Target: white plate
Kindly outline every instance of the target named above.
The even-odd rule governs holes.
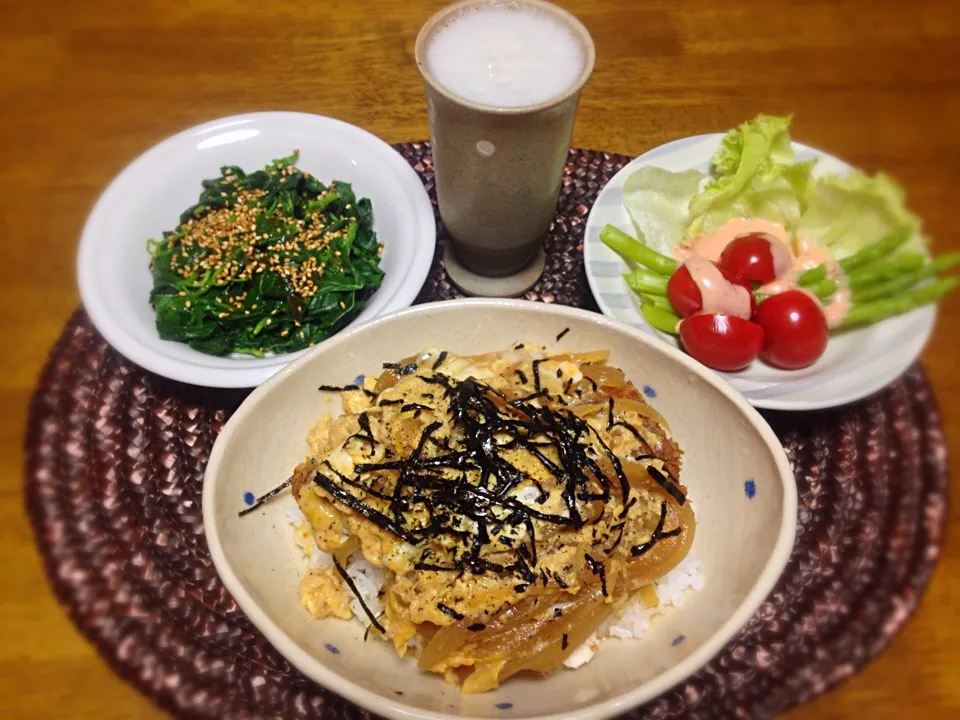
[[[627,712],[687,678],[709,661],[745,624],[773,588],[789,558],[795,536],[797,504],[795,480],[782,446],[764,419],[726,383],[679,351],[616,321],[583,310],[518,300],[471,299],[421,305],[343,332],[286,367],[248,396],[218,436],[205,471],[202,502],[204,529],[214,565],[231,596],[273,646],[308,677],[375,714],[392,720],[491,718],[498,720],[600,720]],[[684,451],[682,477],[696,508],[697,524],[692,553],[701,565],[704,587],[659,619],[637,640],[604,640],[594,660],[576,671],[562,669],[546,678],[519,675],[488,694],[463,695],[435,675],[419,671],[413,658],[400,659],[385,642],[364,639],[363,624],[329,618],[315,621],[299,604],[298,589],[304,566],[285,512],[296,504],[289,490],[252,514],[238,517],[246,493],[262,494],[281,482],[309,451],[306,434],[325,411],[341,414],[339,396],[317,390],[317,385],[349,383],[358,373],[377,374],[383,364],[438,346],[463,355],[507,348],[521,340],[572,351],[608,349],[614,366],[620,367],[670,423],[672,435]]]
[[[115,349],[144,368],[174,380],[211,387],[252,387],[261,383],[303,351],[258,359],[247,356],[217,357],[200,353],[181,343],[160,340],[148,298],[152,285],[146,241],[174,228],[182,211],[197,201],[201,180],[218,176],[221,165],[237,165],[250,172],[299,148],[299,166],[326,182],[335,179],[352,183],[357,196],[371,198],[376,233],[384,246],[381,265],[385,275],[381,286],[352,325],[410,305],[427,277],[435,246],[435,221],[429,198],[417,174],[392,147],[368,132],[335,119],[303,113],[267,112],[226,117],[186,130],[158,144],[133,161],[109,185],[93,208],[82,233],[78,259],[78,281],[84,306],[96,328]]]
[[[808,410],[838,406],[860,399],[884,387],[904,372],[920,354],[932,331],[935,318],[935,306],[931,305],[873,325],[832,336],[824,355],[810,367],[795,371],[779,370],[758,361],[738,373],[720,373],[756,407],[783,410]],[[622,200],[622,190],[626,178],[639,167],[650,165],[673,171],[693,169],[708,173],[712,155],[722,134],[707,134],[677,140],[655,148],[636,158],[617,173],[600,193],[589,215],[585,232],[584,254],[587,278],[592,292],[604,314],[649,332],[676,346],[676,338],[652,330],[644,319],[635,296],[621,277],[627,266],[619,256],[602,243],[598,233],[608,223],[636,235]],[[792,143],[798,160],[818,158],[814,175],[849,172],[850,166],[835,157],[798,143]]]

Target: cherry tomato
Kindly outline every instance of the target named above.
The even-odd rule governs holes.
[[[763,284],[774,281],[778,277],[777,266],[779,257],[782,271],[787,268],[782,266],[790,260],[789,250],[778,238],[762,233],[751,233],[738,236],[725,247],[719,259],[720,266],[747,280]]]
[[[707,366],[716,370],[732,372],[744,368],[757,357],[763,344],[764,332],[760,326],[750,321],[731,315],[703,313],[690,316],[681,321],[679,328],[680,338],[684,348],[692,357]]]
[[[685,264],[681,264],[677,270],[671,275],[667,285],[667,297],[673,307],[683,318],[700,311],[702,307],[702,298],[700,290]],[[745,288],[750,292],[751,311],[755,311],[756,306],[752,288],[749,283],[723,267],[718,265],[718,269],[727,281]]]
[[[668,280],[667,289],[667,296],[674,309],[683,317],[690,315],[698,311],[702,305],[701,293],[686,266],[682,263]]]
[[[767,363],[785,369],[798,369],[809,366],[823,354],[828,340],[828,325],[820,304],[813,296],[803,290],[793,289],[769,297],[758,305],[755,315],[755,322],[764,329],[764,341],[760,356]]]

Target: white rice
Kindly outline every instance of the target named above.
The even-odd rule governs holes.
[[[353,582],[364,603],[375,618],[383,612],[383,607],[379,599],[378,594],[386,579],[386,569],[376,567],[369,563],[359,550],[352,553],[345,571]],[[350,592],[350,604],[355,617],[360,618],[362,622],[367,623],[367,616],[360,601],[354,594]]]
[[[386,578],[386,569],[376,567],[369,563],[358,549],[350,555],[345,569],[347,574],[353,582],[361,598],[374,616],[378,616],[384,610],[378,596]],[[313,543],[310,529],[306,519],[299,507],[287,510],[288,523],[293,527],[298,546],[307,555],[309,568],[325,570],[334,567],[333,555],[322,550]],[[355,616],[366,624],[367,616],[358,597],[350,592],[350,607]]]
[[[689,553],[677,566],[653,585],[660,602],[655,608],[647,608],[640,599],[629,605],[620,613],[604,622],[582,645],[575,649],[564,662],[565,666],[572,669],[578,668],[590,661],[600,648],[603,641],[611,639],[638,639],[649,627],[656,617],[663,615],[682,605],[690,590],[701,590],[703,583],[700,562]]]

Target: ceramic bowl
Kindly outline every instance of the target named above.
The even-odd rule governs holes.
[[[247,398],[223,429],[213,448],[204,480],[203,509],[205,531],[214,563],[227,589],[250,619],[290,662],[315,681],[372,712],[390,718],[602,718],[621,713],[656,696],[700,669],[747,621],[774,586],[789,557],[795,536],[796,489],[789,463],[773,431],[744,398],[713,373],[657,339],[596,313],[523,301],[466,300],[418,306],[341,333],[284,368]],[[575,671],[563,669],[548,677],[514,677],[491,693],[465,696],[436,677],[418,671],[414,659],[399,659],[385,642],[363,641],[363,625],[334,619],[317,621],[298,605],[298,584],[303,568],[286,513],[296,505],[288,493],[245,517],[238,517],[247,493],[261,494],[282,482],[307,453],[306,432],[326,409],[339,415],[339,397],[317,391],[317,385],[350,383],[359,373],[378,373],[382,365],[436,345],[458,353],[476,353],[509,347],[521,339],[568,350],[609,349],[612,359],[666,417],[684,453],[682,474],[697,512],[698,526],[692,551],[701,563],[705,585],[679,608],[655,620],[640,639],[604,641],[592,662]]]
[[[221,165],[237,165],[250,172],[299,148],[299,166],[326,182],[335,179],[352,183],[358,197],[370,197],[374,214],[374,228],[384,246],[381,262],[385,275],[381,286],[353,323],[358,323],[410,305],[421,288],[429,270],[435,246],[435,223],[430,200],[419,177],[403,158],[385,142],[360,128],[323,116],[289,112],[263,112],[223,118],[183,131],[150,149],[127,166],[104,191],[92,211],[83,230],[78,257],[78,281],[84,306],[96,328],[118,352],[150,371],[183,382],[212,387],[254,387],[302,352],[259,358],[248,356],[213,357],[194,350],[184,344],[160,339],[148,299],[152,285],[146,241],[174,228],[182,211],[196,202],[204,178],[218,177]]]

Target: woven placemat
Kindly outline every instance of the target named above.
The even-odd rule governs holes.
[[[242,614],[219,582],[204,542],[200,505],[203,469],[215,437],[246,392],[197,389],[151,375],[112,351],[78,310],[52,350],[31,404],[26,439],[26,502],[50,582],[73,621],[117,672],[179,718],[324,718],[352,720],[370,715],[310,682],[283,659]],[[824,413],[767,414],[794,466],[800,498],[796,547],[780,583],[745,629],[699,674],[629,716],[638,720],[677,718],[765,718],[817,695],[851,674],[887,645],[911,613],[938,557],[946,515],[947,478],[944,441],[931,391],[918,366],[880,393],[855,405]],[[582,269],[582,225],[598,190],[629,158],[580,150],[571,152],[556,221],[547,240],[547,272],[526,298],[594,308]],[[397,146],[434,194],[429,148],[424,142]],[[440,266],[440,247],[420,301],[457,297]]]

